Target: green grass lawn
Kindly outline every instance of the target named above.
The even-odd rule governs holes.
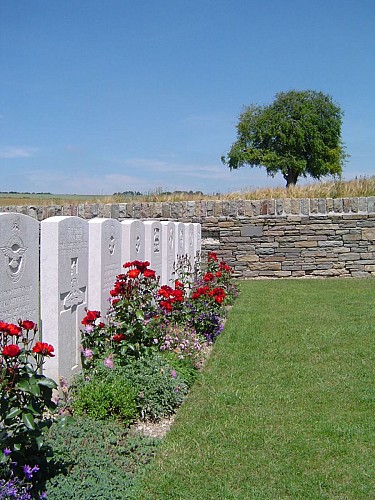
[[[241,294],[229,316],[224,333],[218,339],[212,355],[177,416],[176,421],[151,466],[144,475],[134,498],[145,499],[320,499],[367,499],[375,496],[375,279],[349,280],[310,280],[250,281],[241,283]]]

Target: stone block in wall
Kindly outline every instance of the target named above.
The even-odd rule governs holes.
[[[259,256],[257,255],[252,255],[246,254],[248,255],[243,255],[237,256],[237,262],[258,262],[259,260]]]
[[[333,211],[336,213],[342,213],[343,211],[343,199],[341,198],[335,198],[333,201]]]
[[[348,233],[349,234],[344,234],[342,237],[343,241],[357,241],[361,239],[362,237],[360,230],[355,231],[355,233],[353,230]]]
[[[317,241],[306,240],[302,240],[300,241],[296,241],[295,243],[295,247],[298,248],[302,248],[317,247],[318,243]]]
[[[359,253],[351,252],[346,252],[348,253],[343,253],[338,256],[338,260],[341,261],[353,261],[358,260],[360,259],[360,255]]]
[[[310,214],[317,214],[318,212],[318,199],[314,198],[311,198],[310,201]]]
[[[358,212],[367,212],[367,198],[365,197],[359,197],[358,200]]]
[[[352,197],[354,198],[350,198],[350,208],[351,212],[356,213],[358,212],[358,198],[356,197]]]
[[[292,275],[292,271],[289,271],[282,270],[278,271],[274,271],[274,274],[275,276],[280,278],[285,277],[290,277]]]
[[[265,271],[280,270],[281,270],[282,263],[280,262],[255,262],[250,265],[251,270]]]
[[[318,201],[318,213],[325,214],[327,212],[326,203],[326,199],[324,198],[319,198]]]
[[[37,211],[36,207],[30,206],[29,206],[27,210],[26,214],[35,219],[37,219]]]
[[[245,225],[241,225],[241,236],[246,237],[261,237],[263,234],[263,226],[259,225],[256,225],[249,224]]]
[[[374,213],[375,211],[375,197],[368,197],[367,200],[367,209],[368,213]]]
[[[334,211],[333,208],[333,199],[331,198],[327,198],[326,201],[326,213],[329,214],[327,213],[332,213]]]
[[[277,199],[275,205],[276,215],[283,215],[284,211],[284,207],[283,200],[281,199]]]
[[[304,198],[306,199],[300,199],[300,208],[301,212],[299,212],[303,215],[309,215],[310,211],[309,199]]]
[[[361,231],[362,234],[361,235],[363,240],[374,241],[375,241],[375,227],[371,228],[371,227],[367,228],[363,228]]]
[[[214,204],[216,203],[212,200],[207,200],[209,201],[203,200],[200,203],[200,212],[202,217],[210,217],[215,215]]]
[[[120,203],[118,204],[119,210],[119,214],[118,218],[120,221],[125,219],[127,216],[127,204],[125,203]]]
[[[218,200],[212,203],[212,208],[213,212],[212,215],[218,217],[222,216],[223,214],[222,206],[222,202]],[[209,215],[208,209],[207,211],[207,215]]]
[[[345,213],[349,213],[351,210],[351,198],[343,198],[343,212]]]
[[[296,198],[295,199],[291,199],[291,213],[294,214],[298,214],[298,216],[301,212],[301,200]]]
[[[250,217],[254,216],[253,215],[253,209],[252,205],[251,200],[244,200],[244,215]]]
[[[111,216],[110,217],[117,220],[119,219],[119,205],[117,204],[111,204],[110,207],[111,212]]]
[[[284,201],[283,206],[284,204],[283,210],[284,208],[284,213],[288,215],[289,214],[291,214],[291,200],[290,198],[286,198],[282,201]]]
[[[252,200],[251,203],[252,208],[253,212],[253,216],[259,216],[261,211],[261,201],[259,200]]]

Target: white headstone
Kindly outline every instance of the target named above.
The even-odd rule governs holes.
[[[114,219],[104,218],[96,218],[89,221],[89,252],[88,275],[88,308],[91,310],[100,310],[103,317],[105,316],[109,307],[109,293],[113,286],[116,280],[116,276],[122,272],[121,251],[121,232],[122,228],[120,222]]]
[[[185,241],[185,251],[190,261],[193,270],[194,269],[195,257],[194,231],[194,227],[193,223],[186,223],[185,226],[186,227],[185,232],[186,236]]]
[[[163,254],[162,241],[162,224],[158,221],[145,221],[143,223],[145,227],[145,260],[150,262],[150,269],[155,271],[157,276],[161,278],[162,272],[162,267],[164,258]]]
[[[78,217],[70,216],[55,216],[42,221],[41,226],[41,321],[43,341],[52,344],[55,350],[55,356],[46,363],[46,374],[58,382],[61,377],[69,381],[80,368],[80,331],[82,327],[81,322],[87,306],[88,268],[88,222]]]
[[[201,253],[201,224],[199,223],[193,223],[194,231],[194,255],[196,260],[200,261]]]
[[[176,257],[177,259],[186,255],[186,250],[185,245],[186,235],[185,237],[186,228],[185,224],[180,222],[175,222],[175,245]]]
[[[26,215],[15,213],[0,213],[0,320],[11,323],[17,323],[19,319],[30,320],[39,324],[39,222]]]
[[[174,265],[176,257],[175,246],[176,243],[175,238],[176,226],[174,222],[170,221],[161,221],[162,231],[162,248],[163,262],[162,269],[160,285],[170,285],[173,280],[173,275]]]
[[[140,220],[132,219],[121,222],[122,230],[121,260],[123,265],[126,262],[136,260],[143,261],[145,257],[145,226]]]

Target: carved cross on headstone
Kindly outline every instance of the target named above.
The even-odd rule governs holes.
[[[71,258],[70,275],[70,289],[64,293],[60,293],[60,312],[61,320],[64,325],[64,332],[68,333],[64,339],[64,343],[66,347],[66,351],[70,359],[70,365],[74,370],[78,367],[80,359],[80,328],[78,311],[86,301],[86,286],[80,288],[78,285],[78,257]]]

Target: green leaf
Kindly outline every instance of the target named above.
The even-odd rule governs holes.
[[[19,379],[18,385],[19,389],[26,392],[30,392],[30,384],[28,379],[21,379],[20,381]]]
[[[44,378],[39,380],[38,379],[38,384],[52,389],[56,389],[57,387],[57,385],[55,381],[49,378]]]
[[[43,437],[40,435],[34,438],[38,448],[38,450],[40,450],[43,444]]]
[[[19,408],[15,407],[14,407],[12,408],[11,408],[7,415],[6,414],[5,419],[11,419],[17,416],[21,413],[21,410]]]
[[[35,428],[35,424],[33,416],[31,413],[23,413],[22,416],[22,420],[25,426],[29,429],[34,430]]]

